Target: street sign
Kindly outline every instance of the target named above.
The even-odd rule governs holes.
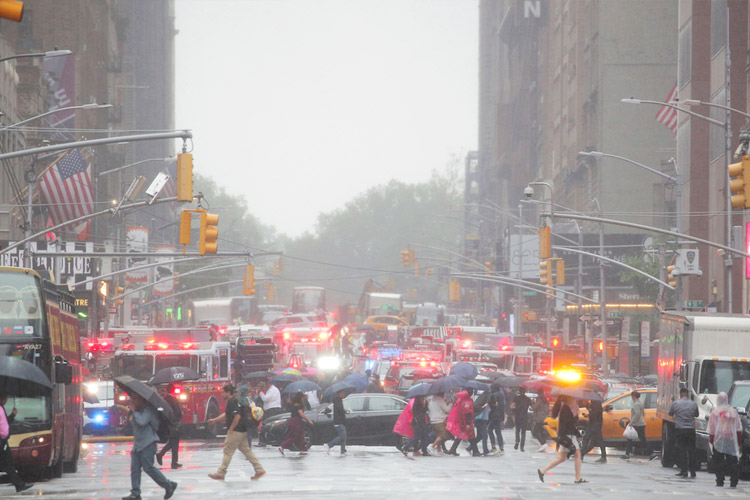
[[[606,323],[607,326],[611,326],[615,325],[615,321],[613,320],[607,320]],[[602,324],[600,320],[596,320],[593,324],[597,327],[600,327]]]
[[[580,322],[581,321],[590,321],[593,319],[591,315],[586,314],[579,317]]]
[[[685,307],[689,309],[699,308],[703,308],[703,304],[702,300],[687,300],[689,301],[685,301]]]
[[[699,267],[699,249],[680,249],[676,251],[675,267],[679,270],[679,275],[702,275],[702,272]]]
[[[537,296],[538,292],[534,291],[523,291],[523,296]]]
[[[110,306],[109,309],[109,313],[112,314],[117,314],[118,310],[117,306]]]
[[[609,313],[609,317],[612,318],[622,318],[624,315],[624,313],[620,311],[610,311]]]

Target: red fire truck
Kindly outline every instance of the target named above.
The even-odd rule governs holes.
[[[326,326],[311,326],[294,328],[288,327],[275,333],[274,342],[278,347],[278,360],[283,365],[287,365],[293,359],[303,359],[305,364],[310,365],[319,357],[327,355],[332,352],[332,341],[330,328]]]
[[[148,381],[155,373],[164,368],[179,366],[189,367],[201,374],[201,380],[174,383],[173,394],[181,405],[183,429],[189,434],[201,434],[215,437],[219,429],[219,424],[209,425],[206,421],[219,415],[224,404],[221,395],[222,387],[231,381],[231,344],[227,342],[164,339],[152,338],[144,342],[127,343],[119,346],[112,360],[112,368],[113,376],[128,375],[143,381]],[[117,391],[115,397],[117,403],[123,405],[129,398],[124,392]],[[126,419],[121,418],[121,424],[126,425]]]
[[[443,351],[431,349],[429,345],[425,345],[425,349],[417,349],[403,350],[400,356],[391,362],[390,367],[382,384],[386,393],[390,393],[397,394],[403,378],[410,375],[418,370],[423,371],[425,376],[420,378],[438,378],[446,374],[442,365],[444,357]]]

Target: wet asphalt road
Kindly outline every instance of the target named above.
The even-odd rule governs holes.
[[[544,484],[539,481],[535,470],[554,458],[554,454],[537,452],[537,445],[522,453],[507,446],[505,455],[472,458],[463,449],[460,457],[437,456],[407,459],[394,448],[351,446],[347,457],[339,457],[337,450],[326,456],[323,447],[315,445],[306,457],[290,452],[283,456],[273,447],[253,448],[268,473],[258,481],[251,481],[252,466],[237,452],[224,482],[217,482],[207,477],[221,462],[221,442],[188,441],[181,444],[180,460],[185,465],[181,470],[162,469],[168,478],[179,483],[174,499],[217,499],[262,498],[285,499],[316,498],[366,499],[505,498],[513,499],[586,498],[619,498],[628,499],[675,498],[750,497],[750,482],[741,482],[738,489],[716,488],[712,475],[701,471],[695,480],[675,478],[675,471],[662,468],[657,460],[633,459],[626,461],[611,455],[608,464],[594,464],[597,455],[590,455],[584,463],[583,476],[591,482],[583,485],[575,485],[572,459],[549,472]],[[15,496],[9,484],[0,485],[0,498],[42,497],[51,500],[118,499],[128,494],[130,486],[129,453],[132,443],[91,443],[77,474],[65,474],[62,479],[37,482],[34,488]],[[162,498],[164,492],[144,474],[142,485],[144,499]],[[505,431],[506,440],[512,433]]]

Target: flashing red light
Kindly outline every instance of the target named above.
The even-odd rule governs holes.
[[[176,387],[173,389],[173,393],[175,394],[179,394],[181,393],[181,389],[180,387]]]
[[[502,345],[500,349],[504,351],[511,350],[511,346],[506,345]]]
[[[169,349],[169,347],[170,347],[168,343],[159,343],[158,346],[158,348],[164,350]]]
[[[290,339],[290,335],[288,331],[284,331],[283,334],[283,339],[286,340]]]
[[[326,330],[324,330],[319,333],[319,339],[321,340],[325,340],[328,338],[329,334],[330,333]]]
[[[472,342],[470,341],[472,340],[464,340],[463,343],[463,347],[470,347]]]
[[[226,334],[227,328],[226,326],[221,326],[223,327],[219,327],[218,330],[219,334],[224,335]]]
[[[558,347],[560,342],[559,338],[555,337],[551,339],[552,347]]]
[[[604,348],[604,343],[605,342],[601,341],[597,344],[597,348],[599,352],[602,352]]]
[[[135,350],[135,344],[123,344],[121,347],[122,350],[128,351]]]
[[[194,349],[196,348],[195,343],[191,342],[184,342],[180,344],[180,348],[184,350]]]
[[[96,344],[93,342],[88,342],[88,347],[92,347]]]

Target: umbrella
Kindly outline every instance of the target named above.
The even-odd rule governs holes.
[[[579,387],[561,387],[557,386],[552,388],[551,395],[554,397],[566,395],[578,400],[595,400],[602,401],[602,395],[598,392],[597,392]]]
[[[474,390],[481,391],[489,391],[491,387],[487,384],[473,380],[469,380],[461,383],[461,387],[465,389],[469,388]]]
[[[430,389],[429,393],[431,394],[446,393],[454,389],[461,387],[463,381],[457,377],[449,375],[436,380],[432,383]]]
[[[429,394],[430,388],[432,384],[424,382],[426,383],[420,383],[412,386],[408,391],[406,397],[409,399],[419,396],[424,396]]]
[[[452,366],[450,370],[450,375],[455,375],[465,379],[473,379],[477,377],[478,371],[476,366],[470,363],[465,362],[461,362]]]
[[[286,367],[286,368],[279,370],[274,373],[279,374],[283,374],[283,373],[301,376],[301,371],[290,367]]]
[[[22,359],[9,356],[0,356],[0,392],[12,396],[34,396],[49,395],[53,385],[45,373],[39,368],[30,362]]]
[[[197,372],[191,368],[180,366],[174,366],[159,370],[148,382],[148,385],[152,385],[168,384],[176,382],[199,380],[202,376]]]
[[[115,377],[114,381],[127,393],[131,395],[136,394],[141,397],[169,422],[172,423],[174,418],[172,410],[168,403],[160,396],[156,390],[144,383],[130,376],[126,376]]]
[[[305,367],[301,374],[302,376],[307,377],[313,376],[317,375],[319,371],[317,368],[311,367]]]
[[[354,386],[357,390],[357,392],[362,392],[368,389],[369,383],[369,379],[366,375],[359,373],[353,373],[345,377],[343,381],[348,384]]]
[[[305,392],[316,391],[321,390],[319,385],[311,381],[307,380],[298,380],[300,381],[293,382],[288,385],[283,389],[282,393],[288,393]]]
[[[268,379],[272,378],[276,375],[269,371],[256,371],[248,373],[242,375],[242,379]]]
[[[508,375],[502,372],[492,371],[484,371],[478,374],[478,376],[480,376],[493,380],[493,381],[499,379],[505,378],[509,378]]]
[[[530,390],[535,391],[549,390],[551,386],[547,383],[540,380],[526,380],[521,383],[519,387]]]
[[[345,382],[337,382],[325,389],[323,393],[320,398],[321,402],[327,402],[331,400],[335,394],[342,390],[348,395],[356,392],[356,387],[353,386]]]
[[[507,387],[521,387],[524,382],[526,382],[526,379],[519,377],[507,376],[498,378],[492,383],[492,388]]]
[[[274,376],[270,381],[275,384],[278,383],[284,383],[295,382],[302,379],[301,375],[297,375],[289,373],[281,373]]]

